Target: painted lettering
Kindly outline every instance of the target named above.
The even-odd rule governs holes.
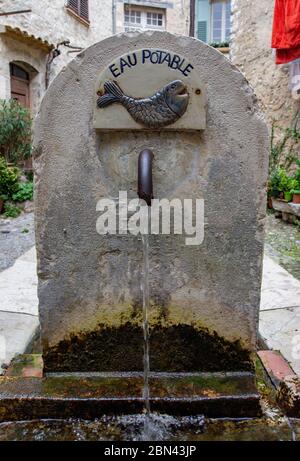
[[[188,75],[194,67],[190,64],[189,63],[183,71],[182,70],[183,75],[188,76]]]
[[[116,64],[115,63],[111,65],[110,64],[109,68],[113,76],[116,78],[122,74],[120,73],[118,68],[116,68]]]
[[[144,49],[142,52],[142,63],[144,64],[146,61],[146,59],[149,59],[151,55],[151,51],[147,49]]]
[[[162,65],[164,64],[173,70],[177,70],[183,74],[186,78],[194,67],[192,65],[187,63],[185,59],[176,54],[172,54],[166,51],[159,50],[142,49],[139,59],[136,52],[129,54],[125,57],[120,57],[118,64],[114,63],[109,66],[109,69],[112,74],[114,78],[116,78],[123,74],[126,70],[136,66],[139,62],[142,64],[149,62],[154,65],[158,64]]]

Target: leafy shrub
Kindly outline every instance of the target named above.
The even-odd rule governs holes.
[[[299,160],[300,132],[298,129],[299,114],[297,113],[294,120],[292,127],[286,128],[281,128],[274,124],[272,125],[271,136],[270,161],[269,164],[269,174],[271,174],[276,168],[281,167],[287,170],[289,170],[292,164]]]
[[[5,200],[12,198],[12,195],[17,192],[18,188],[18,184],[20,173],[19,169],[15,167],[9,167],[3,157],[0,157],[0,196]]]
[[[21,212],[20,208],[17,206],[13,204],[6,202],[4,206],[4,216],[7,218],[15,218],[19,216]]]
[[[281,192],[289,192],[300,185],[300,162],[299,158],[300,138],[300,132],[298,129],[299,113],[297,113],[291,127],[287,128],[282,128],[273,124],[271,134],[270,158],[269,167],[268,196],[278,197]],[[291,171],[296,163],[298,165],[298,169],[294,175]]]
[[[29,110],[21,105],[13,99],[8,101],[0,100],[0,152],[8,162],[17,162],[29,158],[32,152],[32,121]]]
[[[287,171],[283,168],[279,167],[274,169],[269,178],[269,191],[274,197],[278,197],[280,194],[280,192],[290,192],[294,189],[298,187],[299,184],[297,180],[293,175],[289,175]]]
[[[33,191],[34,189],[33,182],[27,182],[25,183],[20,183],[18,186],[18,190],[12,196],[13,201],[22,202],[33,199]]]

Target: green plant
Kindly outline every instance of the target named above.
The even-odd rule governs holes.
[[[22,183],[18,184],[18,189],[12,196],[13,201],[22,202],[33,199],[33,191],[34,189],[33,182],[25,182],[27,183]]]
[[[212,46],[214,48],[228,48],[229,46],[229,42],[219,42],[221,43],[216,42],[212,42],[211,44],[210,42],[210,46]]]
[[[15,167],[9,167],[3,157],[0,157],[0,195],[2,199],[7,200],[11,198],[14,193],[18,191],[18,184],[20,173],[19,169]]]
[[[299,186],[300,188],[300,161],[298,158],[295,162],[297,166],[297,168],[293,175],[294,180],[297,181],[297,182]],[[298,186],[295,186],[296,189]]]
[[[282,191],[282,193],[288,193],[300,184],[300,162],[299,158],[300,138],[300,131],[298,130],[299,114],[298,112],[294,119],[291,127],[285,128],[281,128],[274,123],[272,126],[271,136],[269,170],[268,191],[268,196],[278,197]],[[293,174],[291,172],[294,163],[298,165],[297,171]]]
[[[5,158],[7,162],[17,162],[29,158],[32,152],[32,121],[29,110],[21,105],[13,99],[8,101],[0,100],[0,152]]]
[[[11,204],[7,202],[4,206],[4,216],[7,218],[15,218],[19,216],[21,212],[20,208],[13,204]]]
[[[292,126],[287,128],[283,128],[273,123],[271,131],[270,157],[269,166],[269,175],[271,175],[276,169],[280,167],[286,169],[288,172],[290,169],[292,164],[299,162],[300,135],[300,131],[298,129],[299,115],[298,111],[294,118]]]

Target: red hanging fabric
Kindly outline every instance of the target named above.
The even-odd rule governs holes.
[[[276,63],[279,64],[290,62],[300,57],[300,0],[275,0],[275,6],[273,23],[272,42],[272,48],[276,48]]]
[[[276,64],[285,64],[291,62],[300,58],[300,46],[290,49],[277,49],[276,52]]]

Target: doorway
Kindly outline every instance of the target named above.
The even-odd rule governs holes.
[[[11,89],[11,98],[16,100],[25,107],[30,108],[30,78],[29,73],[22,68],[16,64],[10,62]]]

